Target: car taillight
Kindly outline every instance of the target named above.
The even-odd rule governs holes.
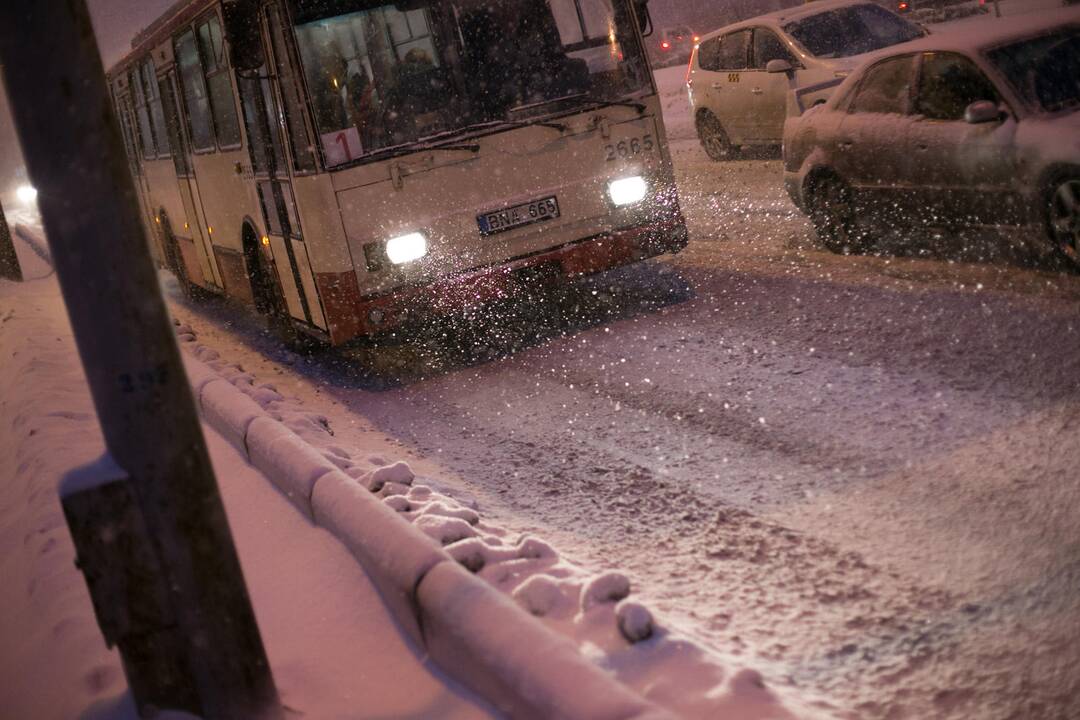
[[[661,48],[664,49],[669,49],[670,47],[670,42],[669,42],[665,40],[661,42]]]

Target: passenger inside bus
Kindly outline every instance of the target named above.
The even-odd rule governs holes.
[[[372,151],[413,142],[458,127],[504,119],[520,120],[569,107],[586,95],[597,98],[620,97],[648,86],[648,72],[638,47],[625,47],[630,19],[623,4],[605,0],[456,0],[452,8],[412,0],[406,5],[392,3],[314,20],[296,26],[297,42],[313,105],[325,162],[331,167],[354,160]]]
[[[503,118],[509,109],[587,91],[589,82],[589,70],[585,61],[568,57],[547,0],[520,0],[498,6],[482,5],[461,17],[460,25],[465,46],[470,77],[475,79],[475,87],[489,118]],[[530,42],[521,42],[521,38],[529,38]]]

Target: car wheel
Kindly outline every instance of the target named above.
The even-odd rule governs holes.
[[[829,173],[820,175],[812,181],[809,206],[811,221],[820,240],[826,248],[836,253],[847,254],[862,252],[868,243],[868,237],[857,221],[855,206],[850,188],[844,181],[835,175]]]
[[[1080,174],[1075,172],[1057,176],[1050,182],[1049,195],[1046,205],[1046,228],[1049,236],[1057,251],[1075,267],[1080,269]]]
[[[702,145],[706,153],[712,160],[719,161],[734,159],[737,154],[719,120],[711,113],[706,112],[699,116],[697,123],[697,132]]]

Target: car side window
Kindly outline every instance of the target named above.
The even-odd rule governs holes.
[[[962,120],[966,109],[971,103],[982,100],[1000,102],[1000,97],[992,83],[967,57],[953,53],[923,53],[922,66],[915,112],[927,119],[947,121]]]
[[[747,68],[747,59],[751,33],[751,30],[741,30],[725,36],[721,39],[719,54],[719,70],[742,70]]]
[[[910,55],[886,60],[873,66],[866,71],[848,107],[848,112],[853,113],[907,114],[913,79],[913,59]]]
[[[720,38],[713,38],[700,42],[698,49],[698,64],[702,70],[712,71],[716,71],[720,69],[719,62]]]
[[[774,32],[764,28],[755,28],[753,32],[753,51],[751,68],[764,70],[769,61],[776,59],[784,60],[794,65],[794,59],[784,44]]]

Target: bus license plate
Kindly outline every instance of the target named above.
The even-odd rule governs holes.
[[[477,220],[481,235],[492,235],[526,225],[553,219],[560,217],[560,211],[556,196],[550,196],[544,198],[524,203],[500,210],[483,213],[477,216]]]

